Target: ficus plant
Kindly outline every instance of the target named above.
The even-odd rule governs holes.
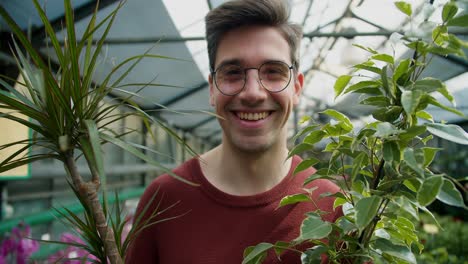
[[[48,48],[56,62],[41,53],[0,4],[0,15],[10,28],[13,35],[11,49],[17,63],[21,77],[17,80],[7,76],[0,76],[0,118],[6,118],[31,129],[33,133],[32,138],[9,143],[0,146],[0,151],[10,148],[16,148],[13,154],[0,161],[0,173],[38,160],[49,159],[56,159],[63,162],[69,183],[74,193],[85,209],[84,217],[80,217],[65,208],[57,211],[74,228],[80,230],[80,235],[86,243],[73,245],[83,248],[93,255],[92,263],[123,263],[127,246],[137,233],[148,226],[149,221],[158,218],[160,212],[155,210],[147,221],[141,221],[141,217],[136,215],[132,231],[122,242],[122,232],[125,221],[118,206],[113,215],[107,205],[105,172],[102,145],[106,143],[113,144],[180,180],[185,181],[145,153],[151,150],[141,145],[126,141],[124,136],[135,131],[129,130],[122,132],[111,126],[117,122],[129,116],[136,116],[142,120],[151,134],[151,124],[158,125],[193,154],[193,150],[189,148],[177,134],[163,123],[141,110],[131,99],[139,95],[118,88],[129,85],[142,86],[139,84],[123,83],[127,75],[143,58],[160,59],[172,59],[159,55],[151,54],[149,49],[146,53],[126,59],[114,66],[100,83],[93,82],[97,67],[103,59],[103,45],[119,9],[123,6],[124,1],[119,2],[115,10],[102,20],[97,22],[97,7],[81,37],[76,35],[73,8],[70,0],[64,0],[65,20],[63,31],[66,37],[62,42],[54,30],[38,0],[32,0],[44,26]],[[91,173],[91,178],[83,177],[77,170],[77,159],[84,159]],[[119,100],[107,99],[115,89],[127,95]],[[28,155],[23,154],[32,146],[44,149],[40,153]],[[19,91],[10,83],[14,83],[25,88]],[[133,111],[113,111],[125,107]],[[147,83],[143,87],[159,84]],[[98,40],[93,39],[97,34]]]
[[[308,178],[304,185],[316,179],[328,179],[337,183],[342,189],[340,193],[324,195],[335,197],[335,208],[341,206],[344,215],[332,223],[323,221],[319,212],[308,212],[300,228],[300,235],[291,242],[263,243],[247,248],[244,253],[244,264],[259,263],[265,258],[268,250],[274,250],[278,256],[285,250],[289,250],[302,243],[311,243],[311,247],[300,253],[303,264],[320,263],[326,255],[329,263],[416,263],[416,254],[420,254],[424,248],[417,235],[415,227],[421,213],[429,214],[437,225],[437,221],[427,206],[436,200],[467,210],[461,191],[465,189],[456,179],[431,168],[431,164],[440,148],[432,147],[430,143],[434,136],[468,146],[468,134],[459,126],[435,121],[426,108],[430,106],[440,108],[465,118],[464,114],[454,107],[454,98],[442,81],[432,77],[424,77],[423,73],[435,56],[455,55],[466,59],[463,49],[468,47],[468,43],[449,32],[452,27],[468,27],[468,13],[459,10],[457,1],[449,1],[443,5],[439,16],[442,22],[430,24],[427,18],[423,23],[434,26],[429,34],[414,35],[408,32],[399,39],[411,52],[407,58],[379,52],[369,47],[354,45],[370,53],[367,60],[354,66],[351,74],[341,76],[335,81],[334,89],[337,97],[349,94],[359,94],[360,104],[372,106],[373,121],[360,127],[355,127],[349,117],[331,108],[320,113],[332,121],[324,124],[314,123],[312,117],[304,116],[301,121],[306,126],[295,137],[301,141],[290,151],[290,156],[314,150],[314,145],[320,142],[327,144],[323,151],[329,154],[329,160],[323,162],[327,165]],[[306,192],[284,197],[279,206],[300,202],[309,202],[311,189]],[[412,20],[412,6],[405,2],[395,2],[396,7]],[[311,157],[303,160],[294,172],[301,171],[318,163],[318,159]],[[453,105],[447,106],[437,99],[437,93]]]

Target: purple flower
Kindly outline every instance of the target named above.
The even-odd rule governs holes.
[[[39,249],[39,243],[36,241],[31,239],[31,231],[29,226],[21,222],[18,226],[13,228],[9,236],[4,239],[0,247],[0,264],[5,263],[9,260],[16,260],[16,264],[25,264],[31,255]]]

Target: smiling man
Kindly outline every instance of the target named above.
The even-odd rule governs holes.
[[[317,189],[311,194],[312,202],[278,207],[280,200],[287,195],[303,193],[303,181],[316,171],[312,168],[293,175],[294,170],[301,160],[297,155],[288,159],[287,138],[287,121],[293,108],[298,104],[303,87],[304,76],[299,71],[299,49],[302,36],[301,28],[288,22],[288,10],[286,2],[281,0],[236,0],[229,1],[214,9],[206,17],[206,31],[211,72],[209,76],[210,103],[214,108],[223,131],[222,144],[198,157],[190,160],[174,170],[176,174],[200,186],[195,187],[183,183],[167,175],[157,177],[147,189],[138,206],[137,215],[148,204],[154,193],[158,192],[156,199],[160,204],[151,205],[145,217],[155,210],[163,210],[153,221],[176,217],[168,221],[159,222],[140,233],[132,244],[127,256],[127,263],[207,264],[212,263],[237,264],[242,262],[244,248],[263,242],[290,241],[299,236],[299,229],[306,212],[319,209],[325,213],[323,219],[333,221],[341,215],[341,211],[333,211],[333,198],[319,198],[322,193],[339,191],[337,186],[326,180],[316,180],[305,187]],[[286,251],[279,260],[273,253],[269,255],[264,263],[300,263],[300,254],[293,251]]]

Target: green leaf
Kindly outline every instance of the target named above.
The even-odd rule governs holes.
[[[432,38],[435,44],[441,46],[448,41],[449,36],[448,35],[448,30],[446,26],[441,25],[436,27],[435,27],[432,33]]]
[[[279,204],[278,208],[286,205],[295,204],[295,203],[311,201],[310,195],[302,193],[304,194],[297,194],[285,196],[286,197],[282,198]]]
[[[348,117],[345,115],[335,110],[331,109],[327,109],[327,110],[321,112],[321,113],[331,117],[338,121],[343,122],[343,128],[348,131],[352,130],[353,126]]]
[[[303,115],[305,116],[302,116],[298,123],[301,125],[306,123],[310,121],[311,119],[311,117],[309,116]]]
[[[441,188],[439,193],[437,195],[437,199],[441,201],[446,204],[459,207],[466,207],[464,203],[463,198],[461,194],[455,186],[452,181],[449,180],[444,178],[443,180],[443,184]]]
[[[443,22],[446,22],[453,18],[457,13],[458,12],[458,8],[455,3],[451,2],[449,2],[444,5],[442,13],[442,18]]]
[[[424,153],[424,167],[425,167],[429,166],[432,162],[436,154],[442,148],[438,148],[424,147],[422,149]]]
[[[451,124],[444,124],[434,123],[432,124],[427,124],[427,130],[434,135],[450,141],[455,142],[459,144],[468,145],[468,133],[461,128],[460,126]]]
[[[427,101],[427,103],[431,104],[447,111],[451,112],[460,116],[465,117],[464,113],[455,109],[451,107],[446,106],[437,101],[436,99],[429,95],[424,95],[425,98],[423,99]]]
[[[387,122],[377,123],[377,129],[376,127],[377,132],[373,135],[376,137],[380,137],[384,138],[401,133],[402,132],[395,127],[395,126],[390,123]]]
[[[442,186],[443,182],[443,177],[438,175],[435,175],[425,179],[419,190],[417,195],[417,199],[420,205],[422,206],[426,206],[433,202],[436,198]]]
[[[394,141],[385,141],[383,145],[383,157],[385,161],[389,162],[396,161],[400,161],[400,150],[398,144]]]
[[[459,16],[458,16],[448,21],[447,26],[467,27],[468,27],[468,14],[464,14]]]
[[[426,127],[424,126],[413,126],[409,128],[404,132],[399,135],[399,137],[400,139],[405,142],[413,140],[414,138],[423,133],[426,132]]]
[[[375,73],[379,75],[381,75],[382,71],[380,68],[373,66],[368,65],[368,63],[363,63],[355,65],[352,67],[358,70],[366,70]]]
[[[421,118],[429,121],[434,122],[432,115],[425,111],[421,110],[421,111],[416,112],[416,116],[419,118]]]
[[[303,152],[306,151],[313,150],[313,145],[305,143],[300,143],[300,144],[296,146],[289,152],[288,157],[289,158],[293,156]]]
[[[378,196],[372,196],[370,197],[366,197],[361,199],[357,202],[355,207],[356,213],[356,224],[359,229],[362,229],[366,227],[374,218],[377,214],[379,209],[379,207],[382,201],[382,198]]]
[[[309,144],[313,145],[314,144],[322,140],[326,134],[324,131],[320,130],[317,130],[312,132],[304,138],[303,142]]]
[[[368,156],[366,152],[362,152],[353,160],[351,178],[354,179],[359,172],[363,166],[367,165]]]
[[[310,168],[316,164],[319,163],[320,160],[319,160],[315,158],[311,157],[311,158],[301,161],[295,169],[293,173],[294,174],[296,174],[300,172]]]
[[[413,114],[418,106],[421,98],[422,96],[422,92],[417,90],[412,90],[414,91],[409,90],[411,91],[403,91],[401,97],[401,103],[405,111],[408,115],[413,115]]]
[[[377,54],[379,53],[375,50],[369,47],[367,47],[357,44],[353,43],[355,44],[351,44],[354,46],[364,50],[373,54]]]
[[[392,122],[398,119],[400,116],[403,110],[403,108],[399,106],[388,106],[390,107],[380,108],[378,109],[373,112],[372,115],[375,119],[384,122]]]
[[[414,151],[412,148],[406,148],[403,153],[403,158],[405,162],[408,166],[422,177],[424,176],[424,172],[419,163],[418,165],[418,163],[415,156]]]
[[[268,250],[272,248],[275,245],[268,243],[261,243],[257,245],[249,247],[244,251],[244,260],[243,258],[242,264],[249,264],[260,263],[262,262],[258,260],[263,258],[267,256],[266,255]]]
[[[316,239],[321,239],[329,235],[332,231],[332,227],[330,223],[322,220],[319,214],[311,212],[306,214],[306,217],[302,223],[300,229],[300,236],[293,241],[300,242]]]
[[[365,88],[370,88],[378,90],[378,87],[381,85],[376,81],[362,81],[348,87],[344,92],[345,94],[351,92]]]
[[[391,55],[385,54],[376,54],[378,55],[373,55],[371,58],[375,60],[377,60],[385,62],[392,64],[394,64],[394,59]]]
[[[386,96],[371,96],[373,97],[369,97],[359,102],[359,104],[365,105],[369,105],[385,107],[390,105],[391,104],[389,98]]]
[[[374,243],[374,247],[382,252],[394,257],[407,261],[407,262],[416,264],[417,263],[416,259],[414,255],[408,247],[400,245],[396,245],[394,244],[390,241],[386,239],[381,238],[377,238],[375,242]]]
[[[334,85],[335,94],[335,98],[339,96],[342,92],[343,90],[348,84],[352,77],[353,76],[347,75],[341,75],[336,81]]]
[[[397,1],[396,3],[395,1],[395,6],[402,12],[408,16],[411,16],[412,14],[412,9],[411,4],[408,3],[403,1]]]
[[[327,252],[328,248],[323,245],[316,245],[309,249],[308,249],[301,254],[301,264],[318,264],[322,263],[322,259],[321,258],[323,254]]]
[[[441,88],[445,86],[444,85],[440,80],[428,77],[421,80],[419,80],[414,83],[413,90],[419,90],[429,93],[436,91]]]
[[[398,81],[400,77],[407,73],[410,65],[410,59],[404,59],[406,60],[402,60],[397,67],[393,75],[393,79],[394,81]]]

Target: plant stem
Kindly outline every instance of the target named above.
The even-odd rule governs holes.
[[[67,151],[65,154],[65,164],[70,174],[74,186],[80,195],[87,202],[91,209],[91,211],[95,220],[97,230],[102,240],[107,257],[112,264],[123,264],[123,261],[118,252],[113,230],[108,226],[106,217],[98,197],[98,193],[99,183],[94,181],[88,182],[84,182],[77,169],[76,163],[73,155],[73,151]]]

